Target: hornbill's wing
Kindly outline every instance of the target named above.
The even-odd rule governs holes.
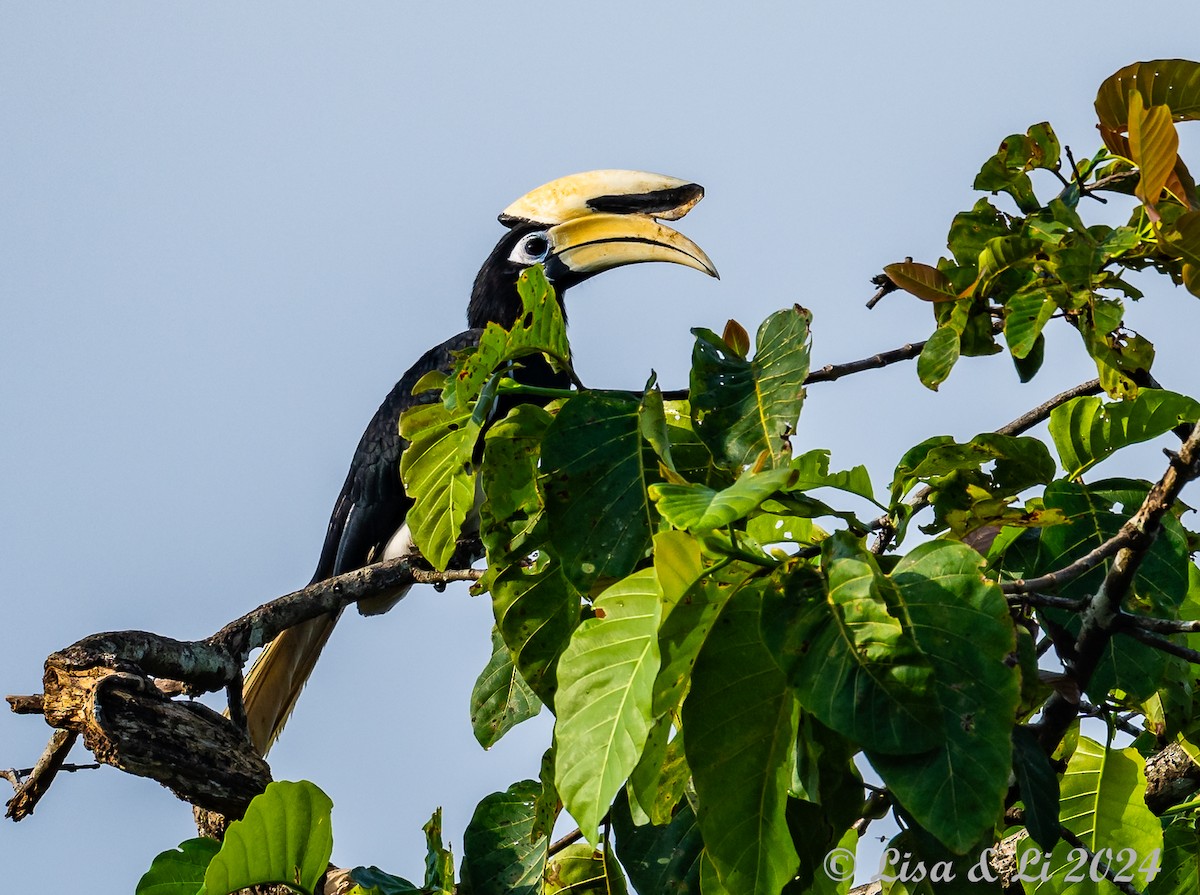
[[[509,329],[525,311],[516,286],[521,271],[541,263],[561,300],[564,290],[602,271],[627,264],[658,260],[688,266],[716,277],[712,263],[698,245],[658,221],[682,218],[704,195],[699,185],[667,176],[634,171],[606,170],[568,176],[543,185],[510,205],[500,217],[509,230],[480,269],[468,305],[468,326],[482,327],[493,321]],[[453,352],[476,342],[481,330],[473,328],[425,353],[388,395],[363,436],[333,513],[314,582],[411,549],[404,520],[411,503],[399,478],[399,459],[405,445],[398,433],[398,418],[404,408],[436,399],[436,391],[413,397],[412,388],[430,369],[450,370]],[[337,620],[336,613],[291,628],[266,647],[245,679],[244,698],[250,736],[262,755],[278,735]],[[383,611],[402,596],[403,592],[372,600],[368,611]],[[535,357],[523,366],[521,377],[536,377],[539,363]]]
[[[319,563],[312,580],[317,582],[382,559],[387,545],[404,526],[405,517],[412,502],[405,493],[398,473],[401,452],[406,445],[398,431],[399,414],[410,407],[440,399],[438,389],[412,395],[413,386],[430,370],[452,370],[454,353],[477,343],[482,330],[468,330],[426,352],[400,379],[376,412],[360,440],[330,520]],[[332,613],[292,627],[268,644],[246,676],[243,696],[250,738],[259,753],[264,755],[280,733],[341,613]],[[408,586],[373,605],[374,612],[385,611],[407,593]]]

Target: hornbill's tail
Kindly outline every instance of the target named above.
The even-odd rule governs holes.
[[[244,682],[243,699],[251,742],[258,753],[264,757],[281,733],[338,619],[338,614],[330,614],[304,622],[284,631],[266,646],[247,674]]]

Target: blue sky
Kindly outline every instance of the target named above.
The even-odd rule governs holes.
[[[849,360],[928,335],[929,308],[898,294],[868,313],[869,278],[895,259],[937,260],[951,216],[975,202],[971,179],[1004,136],[1048,119],[1081,158],[1097,147],[1091,102],[1102,78],[1134,59],[1195,55],[1200,11],[1175,12],[1166,28],[1136,27],[1129,5],[1099,2],[1087,9],[1034,3],[652,4],[127,4],[0,5],[0,471],[4,620],[0,624],[0,692],[37,692],[44,656],[91,632],[138,627],[182,638],[203,637],[260,602],[305,584],[316,562],[328,514],[363,426],[412,358],[460,329],[474,272],[502,231],[494,216],[521,193],[558,175],[604,166],[657,170],[704,183],[709,195],[679,226],[717,262],[719,283],[678,266],[646,265],[610,272],[571,292],[569,309],[579,374],[589,385],[639,388],[653,367],[667,388],[685,385],[693,325],[718,329],[732,316],[752,329],[772,311],[797,301],[814,311],[814,365]],[[420,876],[421,825],[439,804],[458,855],[462,829],[480,797],[536,772],[549,727],[539,718],[484,753],[469,734],[468,692],[488,653],[489,604],[457,590],[418,589],[387,617],[344,620],[271,761],[277,779],[312,778],[334,798],[335,861]],[[832,448],[835,466],[866,463],[881,488],[903,448],[935,433],[971,437],[1095,373],[1066,334],[1051,341],[1054,362],[1023,388],[1003,357],[963,362],[936,397],[907,368],[812,388],[796,444]],[[155,784],[107,770],[61,778],[31,820],[0,825],[0,861],[12,892],[43,882],[102,895],[130,892],[154,854],[193,834],[188,808]],[[1193,383],[1200,303],[1180,291],[1158,289],[1129,316],[1159,347],[1156,371],[1167,386]],[[0,767],[31,765],[50,732],[39,720],[0,714]]]

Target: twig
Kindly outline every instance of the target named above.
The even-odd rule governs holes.
[[[548,847],[547,855],[552,856],[560,852],[575,842],[580,841],[583,837],[582,831],[578,828],[557,840]]]
[[[1136,738],[1141,735],[1144,731],[1109,710],[1082,700],[1079,704],[1080,714],[1112,722],[1118,729]]]
[[[810,373],[804,381],[804,385],[833,381],[848,375],[869,370],[881,368],[919,356],[927,341],[904,344],[899,348],[883,352],[861,359],[841,364],[828,364],[821,368]],[[687,400],[689,396],[689,389],[676,389],[662,391],[662,398],[669,401]]]
[[[873,296],[866,304],[868,310],[873,309],[878,302],[886,295],[894,291],[897,291],[899,287],[886,273],[881,273],[871,278],[871,283],[878,287],[877,291]],[[906,263],[911,263],[913,259],[910,256],[905,259]]]
[[[1010,605],[1024,605],[1036,607],[1062,609],[1070,611],[1077,611],[1086,607],[1088,601],[1084,598],[1070,598],[1040,593],[1025,593],[1008,595],[1008,601]]]
[[[1108,864],[1090,849],[1072,832],[1063,825],[1060,829],[1060,836],[1075,848],[1082,850],[1090,859],[1090,865],[1099,869],[1102,875],[1118,889],[1127,895],[1142,895],[1142,893],[1129,882],[1118,880],[1117,875]]]
[[[1102,204],[1107,204],[1108,199],[1093,194],[1092,190],[1087,187],[1069,146],[1066,146],[1065,152],[1073,170],[1074,180],[1079,188],[1081,196],[1086,196],[1094,199]],[[1095,189],[1094,185],[1091,189]]]
[[[1060,393],[996,430],[997,434],[1013,436],[1018,435],[1047,419],[1053,410],[1073,399],[1082,396],[1099,394],[1102,389],[1098,378],[1077,385]]]
[[[1200,652],[1176,643],[1163,636],[1130,627],[1116,627],[1116,633],[1122,634],[1153,648],[1181,658],[1190,663],[1200,665]]]
[[[1183,620],[1156,618],[1126,613],[1122,613],[1118,618],[1117,622],[1121,629],[1132,628],[1163,634],[1184,633],[1200,633],[1200,620]]]
[[[15,794],[6,804],[6,817],[19,821],[32,813],[37,803],[50,786],[57,772],[61,769],[70,750],[78,737],[76,733],[62,729],[54,731],[44,752],[23,782],[15,786]]]
[[[6,700],[9,704],[12,711],[16,714],[43,714],[43,698],[41,694],[27,695],[12,695],[6,696]]]
[[[879,369],[900,362],[918,357],[926,344],[926,339],[920,342],[905,344],[899,348],[883,352],[858,360],[836,365],[830,364],[810,373],[805,380],[805,385],[834,381],[845,376],[868,370]]]

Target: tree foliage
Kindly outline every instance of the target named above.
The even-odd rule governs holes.
[[[1200,64],[1171,59],[1130,65],[1103,82],[1095,102],[1104,148],[1076,162],[1046,122],[1005,138],[974,180],[984,196],[950,222],[947,258],[888,264],[886,287],[930,304],[934,326],[917,359],[916,375],[934,391],[963,359],[1007,351],[1021,382],[1034,380],[1046,357],[1046,327],[1069,326],[1098,371],[1097,391],[1052,402],[1023,422],[961,442],[938,433],[898,451],[890,482],[878,491],[864,467],[831,472],[831,459],[799,425],[809,374],[811,313],[796,305],[769,316],[753,337],[732,320],[722,334],[697,328],[687,396],[664,395],[652,377],[643,393],[591,389],[529,390],[512,377],[522,358],[535,353],[569,366],[564,318],[539,268],[521,276],[527,314],[511,333],[493,325],[448,377],[424,381],[442,400],[405,413],[400,429],[412,443],[401,470],[415,502],[412,528],[423,555],[441,569],[451,560],[478,487],[486,573],[477,587],[495,606],[494,652],[472,695],[475,734],[485,748],[544,706],[556,716],[542,777],[484,797],[466,833],[457,891],[481,894],[627,891],[749,895],[838,891],[825,855],[854,845],[873,818],[890,811],[904,827],[896,849],[956,878],[897,881],[891,891],[960,891],[996,843],[1022,835],[1049,855],[1015,883],[1030,892],[1192,891],[1200,872],[1197,804],[1188,791],[1153,811],[1146,805],[1146,761],[1172,744],[1200,756],[1195,678],[1200,573],[1191,557],[1200,536],[1186,527],[1178,491],[1197,473],[1199,401],[1156,383],[1152,341],[1125,326],[1125,303],[1144,297],[1133,275],[1153,271],[1200,298],[1200,200],[1179,151],[1175,123],[1200,117]],[[192,840],[156,859],[138,893],[222,895],[253,882],[278,882],[309,893],[329,855],[327,800],[311,787],[272,785],[219,847]],[[455,892],[455,867],[435,816],[426,830],[431,853],[421,886],[368,867],[354,870],[355,893]],[[1113,458],[1136,443],[1178,439],[1158,483],[1120,476]],[[1085,222],[1089,199],[1101,191],[1126,196],[1131,216],[1121,227]],[[580,827],[575,842],[551,846],[552,828],[562,810]],[[1079,729],[1080,705],[1107,724]],[[999,892],[994,875],[972,885]],[[1048,436],[1028,431],[1048,418]]]

